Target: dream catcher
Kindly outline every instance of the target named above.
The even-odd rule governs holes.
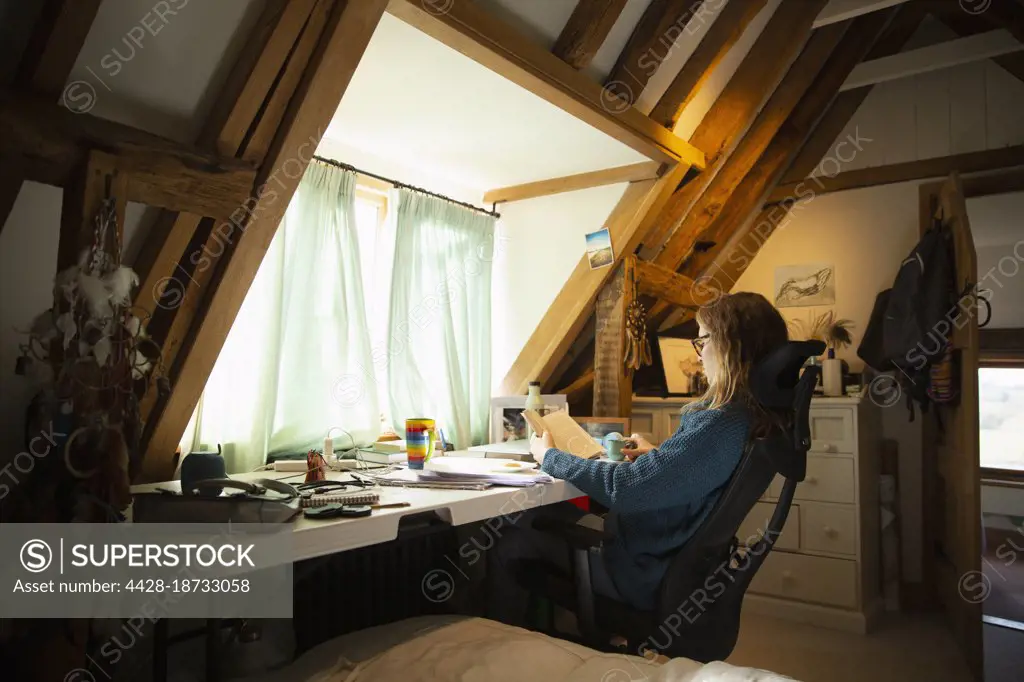
[[[626,334],[626,344],[624,361],[627,368],[637,371],[642,366],[652,364],[651,349],[646,327],[646,311],[635,295],[627,304],[624,322]],[[637,289],[635,278],[635,274],[631,274],[634,280],[631,290],[636,293]]]
[[[107,195],[95,217],[89,246],[82,250],[76,263],[57,274],[54,285],[54,305],[34,320],[16,367],[16,374],[44,380],[44,386],[26,420],[26,437],[51,431],[57,436],[51,444],[60,456],[48,458],[39,477],[60,504],[57,520],[88,521],[111,520],[111,510],[124,510],[130,502],[129,481],[138,463],[141,423],[139,398],[160,358],[160,347],[146,335],[145,322],[130,303],[139,277],[121,262],[121,227],[118,223],[117,205],[107,185]],[[43,495],[36,496],[35,510],[25,510],[29,517],[54,514]],[[158,390],[168,389],[166,380],[158,381]]]

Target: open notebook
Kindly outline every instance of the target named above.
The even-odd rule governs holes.
[[[524,410],[524,416],[534,431],[539,434],[546,432],[551,433],[555,448],[585,459],[595,459],[606,453],[605,449],[565,411],[558,411],[545,415],[540,415],[536,410]]]

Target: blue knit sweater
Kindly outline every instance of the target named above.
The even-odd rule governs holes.
[[[676,550],[682,547],[710,511],[740,461],[747,439],[749,420],[745,410],[736,405],[716,410],[702,410],[683,413],[678,431],[660,446],[630,463],[613,463],[583,459],[556,449],[549,449],[545,454],[541,469],[554,477],[567,481],[610,510],[605,520],[605,528],[616,536],[616,540],[604,546],[602,554],[606,567],[620,595],[637,608],[652,609],[655,605],[661,580]]]

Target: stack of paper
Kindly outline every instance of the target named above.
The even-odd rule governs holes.
[[[417,472],[421,480],[483,481],[502,486],[525,487],[553,481],[552,477],[538,469],[537,464],[496,458],[442,457],[431,460],[425,465],[425,469]]]

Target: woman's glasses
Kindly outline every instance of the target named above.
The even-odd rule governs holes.
[[[691,342],[698,356],[698,357],[702,357],[702,352],[704,348],[710,337],[709,335],[703,335],[691,340]]]

